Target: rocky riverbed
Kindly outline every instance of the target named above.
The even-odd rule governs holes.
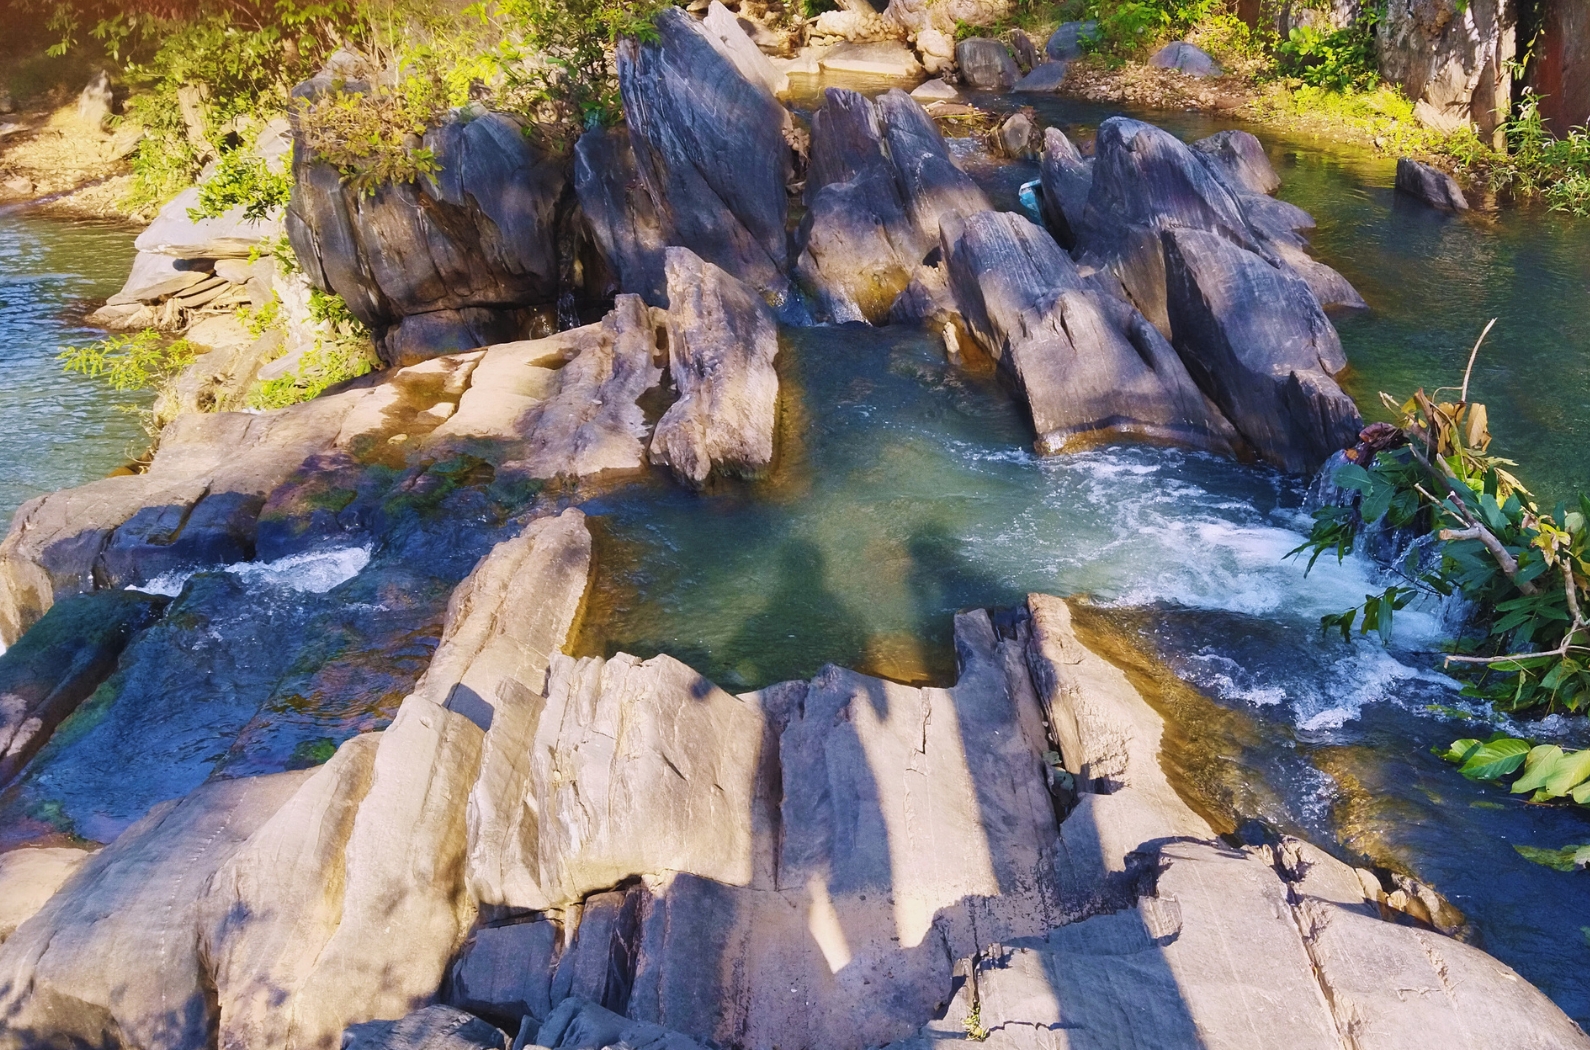
[[[915,99],[835,90],[802,122],[777,98],[778,74],[749,42],[672,11],[656,41],[620,50],[627,133],[590,133],[565,165],[478,113],[434,133],[444,167],[436,179],[360,199],[302,157],[285,227],[312,282],[340,294],[373,330],[389,368],[298,406],[266,412],[211,411],[258,373],[265,348],[236,336],[202,357],[147,469],[30,500],[0,547],[0,726],[6,754],[0,886],[0,1045],[159,1047],[856,1047],[972,1040],[1012,1046],[1241,1046],[1588,1045],[1574,1021],[1504,964],[1439,930],[1440,898],[1286,836],[1241,836],[1176,792],[1164,769],[1164,724],[1130,679],[1077,635],[1067,603],[1039,593],[953,616],[953,672],[910,684],[836,666],[735,694],[670,654],[588,650],[605,617],[603,501],[644,500],[662,483],[717,499],[800,499],[803,440],[783,325],[855,321],[932,333],[946,385],[1000,382],[1025,410],[1026,440],[1042,456],[1140,440],[1306,473],[1357,435],[1358,410],[1335,381],[1347,363],[1332,318],[1363,305],[1352,285],[1307,252],[1308,214],[1271,196],[1280,180],[1253,137],[1229,130],[1188,145],[1144,121],[1106,120],[1087,155],[1054,127],[1042,140],[1038,216],[999,210]],[[219,296],[271,275],[221,273],[233,240],[266,235],[232,226],[141,238],[147,260],[204,261]],[[178,313],[194,284],[123,304]]]

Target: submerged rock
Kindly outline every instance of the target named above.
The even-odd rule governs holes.
[[[779,380],[773,364],[778,353],[777,321],[768,305],[744,282],[683,248],[668,248],[666,262],[670,304],[667,315],[670,372],[679,397],[658,422],[650,446],[650,460],[671,470],[682,482],[700,488],[713,473],[750,477],[763,473],[772,465]]]
[[[1396,192],[1408,195],[1437,209],[1454,212],[1468,210],[1469,205],[1461,189],[1451,176],[1430,166],[1406,157],[1398,159],[1395,183]]]
[[[5,786],[45,743],[53,732],[110,674],[130,637],[157,618],[167,602],[163,597],[124,591],[76,597],[53,606],[36,626],[0,655],[0,788]]]
[[[854,91],[828,89],[824,106],[814,115],[811,155],[805,192],[808,210],[797,236],[799,277],[815,294],[822,312],[834,321],[882,321],[924,257],[937,243],[941,218],[947,214],[988,209],[987,196],[952,161],[940,133],[920,105],[897,89],[870,101]]]
[[[786,137],[792,120],[765,82],[749,80],[722,39],[680,10],[666,7],[656,20],[657,40],[642,43],[632,39],[619,43],[616,66],[639,177],[656,209],[665,244],[680,246],[748,283],[778,309],[796,309],[788,279],[785,222],[793,156]],[[645,292],[645,288],[623,286],[622,291]]]
[[[970,330],[1017,382],[1029,405],[1041,451],[1052,453],[1126,434],[1229,452],[1235,439],[1230,424],[1199,390],[1169,343],[1131,305],[1083,278],[1073,263],[1045,232],[1013,213],[986,211],[944,226],[944,255],[955,300]]]
[[[383,359],[400,365],[518,337],[525,327],[525,307],[553,302],[558,293],[557,227],[559,202],[568,180],[568,163],[531,144],[516,121],[497,113],[473,119],[458,117],[424,134],[424,146],[435,153],[440,170],[418,182],[377,186],[373,192],[345,182],[337,168],[313,156],[300,139],[295,151],[293,192],[285,223],[295,254],[315,287],[341,295],[354,315],[376,334]],[[310,96],[320,87],[313,80],[296,93]]]

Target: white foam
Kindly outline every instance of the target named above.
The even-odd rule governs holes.
[[[240,562],[226,566],[221,570],[236,576],[249,585],[278,588],[304,593],[324,593],[355,577],[369,562],[373,548],[367,546],[342,548],[291,555],[268,562]],[[200,570],[176,570],[160,575],[141,585],[129,585],[126,589],[170,597],[178,596],[189,579]]]

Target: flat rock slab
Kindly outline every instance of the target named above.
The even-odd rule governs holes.
[[[1411,158],[1403,157],[1398,160],[1395,181],[1395,187],[1398,193],[1409,196],[1439,210],[1455,212],[1469,210],[1469,205],[1458,183],[1448,174]]]
[[[22,923],[36,914],[94,852],[73,847],[18,848],[0,855],[0,944],[9,938]]]
[[[917,79],[924,75],[923,67],[912,50],[900,41],[872,41],[868,42],[851,42],[838,45],[821,56],[819,66],[825,72],[858,74],[903,79]]]
[[[181,258],[150,251],[140,251],[135,258],[129,276],[121,290],[107,300],[106,305],[110,307],[157,301],[186,291],[209,280],[212,276],[210,261]]]
[[[136,238],[135,245],[139,252],[158,254],[184,259],[246,258],[265,241],[283,235],[283,226],[280,218],[257,220],[246,219],[241,204],[217,218],[193,219],[189,213],[199,208],[199,188],[193,187],[184,191],[162,208],[154,221]]]

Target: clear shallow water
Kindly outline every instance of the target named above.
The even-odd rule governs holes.
[[[131,264],[136,230],[121,225],[46,217],[15,209],[0,209],[0,519],[7,527],[15,510],[29,497],[99,478],[142,451],[146,441],[135,414],[117,408],[140,399],[132,395],[114,394],[88,378],[64,375],[56,358],[60,346],[100,339],[105,334],[81,321],[87,309],[119,289]]]

